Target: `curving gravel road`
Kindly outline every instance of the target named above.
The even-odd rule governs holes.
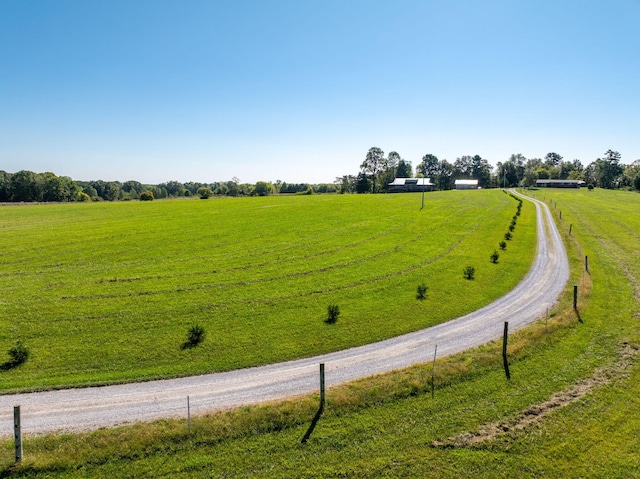
[[[310,358],[259,367],[192,377],[130,384],[0,396],[0,437],[13,435],[13,406],[21,405],[22,432],[34,434],[61,431],[82,431],[165,417],[186,417],[188,395],[191,413],[195,415],[217,410],[309,393],[318,390],[318,364],[325,363],[326,384],[328,386],[432,360],[436,343],[438,357],[453,354],[488,342],[502,336],[505,321],[509,322],[510,332],[521,328],[541,317],[555,304],[569,277],[569,267],[565,249],[548,207],[537,200],[523,196],[535,204],[537,213],[538,255],[532,268],[524,280],[513,290],[490,305],[460,318],[420,331],[363,346]]]

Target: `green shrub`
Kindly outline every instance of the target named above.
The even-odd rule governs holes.
[[[495,250],[494,251],[490,257],[491,262],[495,264],[498,262],[499,257],[499,253]]]
[[[6,366],[15,367],[20,365],[27,361],[29,354],[29,350],[25,347],[19,339],[13,347],[9,349],[8,353],[10,357],[10,359]]]
[[[507,232],[506,234],[505,232],[504,239],[507,240],[511,240],[512,238],[512,234],[511,232]]]
[[[204,328],[197,323],[189,328],[187,337],[187,341],[182,345],[182,349],[193,348],[195,347],[204,341],[206,333]]]
[[[417,290],[416,299],[421,300],[427,299],[426,298],[426,294],[428,290],[428,287],[423,283],[419,285],[418,284]]]
[[[467,265],[463,270],[463,275],[465,279],[469,280],[473,280],[475,276],[475,269],[473,266]]]
[[[197,193],[199,195],[200,199],[207,199],[213,195],[213,191],[208,187],[202,187],[198,188]]]
[[[505,250],[506,250],[507,245],[505,241],[501,241],[499,244],[500,249],[504,251]]]
[[[328,306],[327,311],[327,317],[325,321],[328,324],[333,324],[337,322],[338,317],[340,314],[339,306],[334,304]]]
[[[152,192],[150,191],[145,191],[141,193],[140,194],[139,198],[140,200],[141,201],[150,201],[154,200],[154,197]]]

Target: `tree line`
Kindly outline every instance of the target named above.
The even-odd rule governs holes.
[[[622,164],[620,153],[609,149],[603,157],[597,159],[585,167],[580,160],[564,161],[562,156],[554,152],[548,153],[544,159],[536,158],[528,159],[521,154],[513,154],[506,162],[498,162],[493,169],[488,161],[479,155],[459,157],[452,163],[444,159],[440,160],[434,154],[427,154],[423,156],[415,171],[417,177],[430,178],[436,189],[443,190],[454,189],[455,179],[476,179],[480,188],[511,187],[533,187],[538,179],[581,180],[590,186],[610,189],[623,188],[640,190],[640,159],[628,165]],[[358,193],[376,193],[388,191],[390,183],[396,178],[408,178],[413,176],[413,167],[410,161],[404,160],[395,150],[385,156],[383,150],[377,147],[371,147],[368,151],[357,175],[347,175],[336,178],[335,183],[340,186],[341,192]]]
[[[91,181],[78,181],[65,176],[58,176],[51,172],[37,173],[26,170],[10,173],[0,170],[0,202],[70,202],[148,200],[166,198],[193,197],[208,198],[214,196],[264,196],[274,194],[298,194],[335,193],[339,188],[334,184],[325,184],[289,183],[278,181],[274,183],[260,181],[255,184],[243,183],[237,178],[224,182],[207,183],[170,181],[154,185],[145,184],[132,180],[126,182],[97,180]]]
[[[77,181],[65,176],[58,176],[51,172],[37,173],[26,170],[10,173],[0,170],[0,202],[53,202],[146,200],[158,198],[229,196],[264,196],[274,194],[357,193],[382,193],[388,191],[389,185],[396,178],[411,178],[414,174],[412,163],[402,158],[398,152],[392,150],[387,156],[379,147],[372,147],[368,151],[357,175],[338,176],[333,184],[288,183],[280,181],[272,182],[259,181],[255,184],[243,183],[237,178],[224,182],[207,183],[170,181],[154,185],[144,184],[137,181]],[[436,189],[447,190],[454,188],[456,179],[477,179],[479,187],[485,188],[521,186],[528,187],[535,186],[537,179],[582,180],[587,185],[610,189],[622,188],[640,190],[640,159],[625,166],[618,151],[608,150],[603,156],[585,166],[577,159],[566,161],[559,153],[549,153],[543,158],[527,158],[520,154],[513,154],[504,162],[498,162],[493,169],[487,160],[478,155],[458,157],[453,163],[432,154],[425,154],[415,169],[415,176],[430,178]]]

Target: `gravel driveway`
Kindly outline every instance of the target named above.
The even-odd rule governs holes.
[[[319,386],[318,371],[320,363],[325,363],[326,382],[328,386],[433,360],[436,343],[438,357],[453,354],[488,342],[502,336],[505,321],[509,322],[510,333],[542,317],[555,304],[569,277],[569,267],[566,253],[556,226],[546,205],[534,199],[523,197],[535,203],[537,214],[538,253],[534,265],[524,280],[511,292],[484,308],[454,320],[420,331],[363,346],[306,359],[215,374],[130,384],[0,396],[0,436],[13,435],[13,405],[21,405],[22,433],[33,434],[60,431],[82,431],[165,417],[186,417],[188,395],[192,414],[197,415],[215,410],[256,403],[317,391]]]

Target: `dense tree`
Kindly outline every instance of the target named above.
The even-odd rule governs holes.
[[[356,191],[356,184],[357,178],[352,175],[345,175],[341,177],[337,177],[334,183],[339,186],[339,192],[343,194],[346,193],[352,193]]]
[[[161,188],[166,189],[168,196],[182,196],[183,186],[181,182],[175,181],[171,181],[157,185]]]
[[[573,160],[572,162],[566,161],[561,162],[559,169],[559,179],[565,180],[566,179],[582,179],[580,176],[582,172],[583,168],[581,162],[578,160]]]
[[[521,154],[512,154],[509,159],[504,163],[497,162],[497,182],[499,187],[507,187],[518,186],[524,177],[525,169],[525,164],[526,158]]]
[[[384,156],[383,150],[377,147],[371,147],[368,152],[365,159],[361,165],[361,172],[371,177],[371,182],[374,194],[377,190],[376,186],[378,182],[378,178],[379,174],[387,169],[388,165],[388,161]]]
[[[393,182],[396,176],[397,168],[400,162],[404,162],[399,153],[395,151],[391,151],[388,155],[386,161],[383,165],[383,171],[381,171],[378,177],[378,181],[380,185],[380,189],[384,191],[388,191],[388,187],[389,183]]]
[[[640,159],[634,161],[631,165],[625,165],[623,179],[624,177],[624,187],[631,187],[635,189],[640,189],[637,185],[637,182],[640,177]]]
[[[144,191],[145,189],[143,185],[139,181],[130,180],[123,183],[121,188],[127,195],[127,199],[137,199],[140,192]]]
[[[117,181],[111,181],[106,183],[104,190],[104,194],[103,198],[108,201],[114,201],[117,199],[121,189],[121,183]]]
[[[11,201],[18,202],[32,202],[41,201],[41,188],[35,173],[27,170],[22,170],[15,173],[11,176],[10,183]]]
[[[258,181],[255,186],[253,193],[254,195],[263,196],[271,195],[274,191],[274,186],[270,183],[262,181]]]
[[[97,190],[92,186],[89,184],[85,184],[87,185],[81,185],[82,187],[82,192],[86,194],[93,200],[97,200],[99,197]]]
[[[206,199],[210,198],[213,194],[213,191],[207,186],[200,186],[196,192],[196,193],[200,198],[201,199]]]
[[[78,196],[81,191],[80,187],[69,177],[59,177],[52,173],[45,173],[41,175],[42,195],[42,201],[62,202],[78,201]]]
[[[240,191],[238,183],[238,181],[235,181],[231,180],[233,181],[229,181],[226,183],[227,189],[227,195],[229,196],[236,197],[240,195]]]
[[[436,181],[432,180],[436,185],[437,188],[441,190],[448,190],[452,189],[453,185],[454,166],[445,159],[442,159],[438,164],[438,169],[435,176],[435,180]]]
[[[541,169],[543,164],[541,159],[533,158],[526,161],[524,165],[524,170],[522,182],[524,187],[530,187],[535,186],[537,178],[539,180],[539,174],[538,170]]]
[[[388,155],[387,158],[387,162],[386,167],[389,168],[396,168],[399,163],[402,159],[399,153],[395,151],[391,151]]]
[[[11,201],[11,193],[10,189],[11,179],[11,173],[8,173],[0,169],[0,202],[7,202]]]
[[[412,166],[410,162],[401,159],[398,163],[396,170],[395,177],[400,178],[412,178]]]
[[[563,157],[557,153],[553,152],[549,152],[545,157],[545,164],[552,167],[559,167],[562,161]]]
[[[471,156],[466,155],[456,159],[453,164],[454,171],[453,175],[455,179],[468,179],[472,177],[472,165]]]
[[[491,167],[488,161],[482,158],[478,155],[474,155],[471,159],[471,172],[472,178],[477,179],[479,187],[484,188],[490,187],[491,183]]]
[[[622,176],[624,169],[620,164],[621,155],[616,151],[609,150],[605,153],[604,158],[598,158],[594,163],[594,173],[597,187],[611,189],[617,187],[620,176]]]
[[[296,183],[289,183],[283,182],[280,187],[280,193],[285,194],[293,194],[307,191],[313,188],[311,185],[306,183],[294,184]]]
[[[439,170],[439,161],[436,155],[431,154],[427,154],[422,157],[422,162],[418,165],[417,170],[426,178],[431,178],[435,179],[438,174]]]
[[[371,192],[371,182],[368,177],[366,173],[360,172],[357,177],[356,182],[356,193],[360,194],[367,193]]]

